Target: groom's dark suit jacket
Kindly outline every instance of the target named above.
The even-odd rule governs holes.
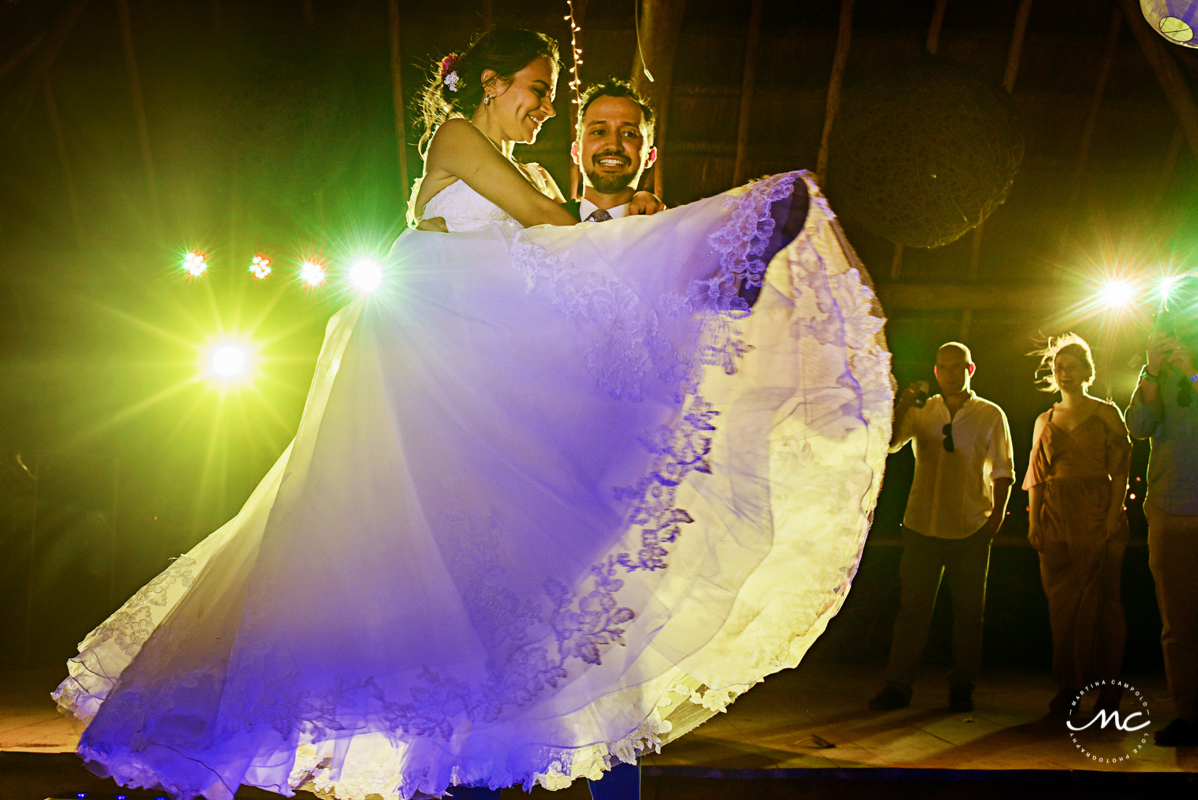
[[[581,221],[580,210],[581,200],[572,200],[564,203],[563,206],[566,210],[570,212],[575,219]]]

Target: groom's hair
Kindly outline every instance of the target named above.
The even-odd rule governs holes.
[[[580,139],[583,131],[583,119],[587,110],[593,101],[602,96],[620,97],[628,99],[640,108],[649,147],[653,144],[655,121],[655,115],[653,110],[646,101],[629,82],[614,77],[610,77],[602,82],[590,85],[582,94],[580,98],[580,109],[577,122],[576,139]]]

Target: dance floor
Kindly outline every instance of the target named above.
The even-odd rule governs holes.
[[[1143,797],[1147,798],[1198,797],[1198,748],[1172,749],[1153,746],[1150,733],[1172,719],[1162,675],[1131,675],[1126,680],[1140,692],[1152,724],[1137,732],[1091,729],[1071,736],[1063,721],[1046,717],[1046,704],[1055,689],[1048,675],[1012,670],[988,670],[977,686],[974,713],[956,715],[949,710],[942,668],[926,668],[917,682],[911,708],[887,712],[872,712],[865,704],[878,687],[879,669],[813,663],[776,675],[744,696],[730,711],[643,761],[645,800],[805,797],[870,798],[908,797],[970,799],[1055,796],[1062,793],[1088,798]],[[162,796],[153,792],[124,792],[86,772],[72,753],[80,728],[57,714],[48,695],[60,676],[57,671],[0,672],[0,800],[37,800],[86,797],[101,800],[122,794],[133,800]],[[584,783],[553,795],[554,800],[584,800],[590,796]],[[261,791],[243,789],[238,798],[277,797]],[[507,790],[503,800],[524,796],[517,791]]]

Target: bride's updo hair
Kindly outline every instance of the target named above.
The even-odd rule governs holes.
[[[432,65],[432,76],[416,103],[425,129],[418,145],[422,157],[427,151],[427,145],[439,125],[450,117],[461,116],[469,119],[483,100],[485,92],[481,77],[486,69],[494,70],[503,80],[510,80],[513,75],[539,57],[547,57],[560,69],[560,57],[556,41],[546,35],[529,30],[497,28],[475,36],[469,47],[459,54],[451,54]]]

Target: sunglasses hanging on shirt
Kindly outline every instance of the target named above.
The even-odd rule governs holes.
[[[942,432],[944,436],[943,445],[945,451],[950,453],[954,452],[955,447],[953,437],[952,423],[950,422],[944,425],[942,429]]]

